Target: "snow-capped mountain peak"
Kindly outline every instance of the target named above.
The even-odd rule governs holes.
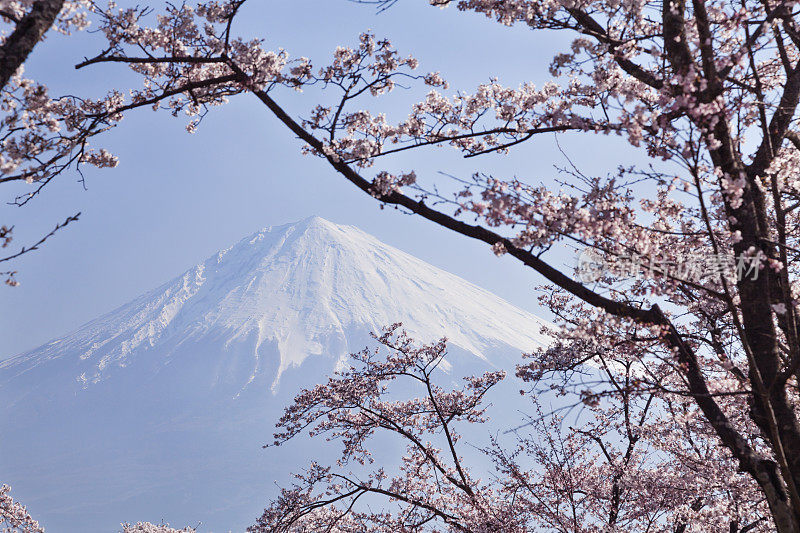
[[[243,239],[167,283],[83,327],[76,332],[14,360],[0,364],[26,370],[52,359],[78,355],[74,379],[82,387],[89,387],[124,367],[138,364],[143,356],[152,365],[168,364],[181,345],[208,337],[223,339],[223,348],[247,342],[251,352],[250,369],[240,386],[247,387],[265,367],[263,357],[278,355],[277,368],[271,363],[273,389],[286,369],[299,366],[307,357],[325,354],[337,359],[363,346],[363,333],[399,321],[419,340],[430,341],[446,336],[451,344],[485,360],[491,350],[504,346],[527,352],[547,341],[539,332],[542,321],[476,286],[383,243],[352,226],[338,225],[316,216],[292,224],[266,228]]]

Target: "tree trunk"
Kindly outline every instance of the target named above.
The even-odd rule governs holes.
[[[20,19],[11,35],[7,38],[0,49],[0,89],[4,88],[13,75],[24,62],[45,33],[53,24],[62,8],[64,0],[37,0],[27,14]]]

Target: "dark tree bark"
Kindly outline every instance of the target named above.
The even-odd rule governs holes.
[[[35,2],[31,10],[17,22],[15,29],[0,48],[0,88],[5,87],[9,80],[17,70],[26,60],[37,44],[54,23],[63,6],[64,0],[40,0]]]

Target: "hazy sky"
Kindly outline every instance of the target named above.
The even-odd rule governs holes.
[[[260,227],[291,222],[316,214],[335,222],[355,225],[392,245],[473,282],[530,311],[540,313],[534,288],[544,280],[509,258],[494,258],[488,247],[444,231],[427,222],[379,206],[332,171],[323,161],[300,154],[301,144],[253,98],[246,95],[210,112],[195,135],[185,133],[185,120],[143,109],[128,116],[116,130],[95,142],[121,157],[119,168],[108,170],[86,169],[86,191],[71,173],[50,185],[42,197],[24,209],[0,205],[0,222],[16,224],[16,246],[32,242],[66,216],[82,211],[81,220],[14,265],[21,287],[0,289],[0,359],[20,353],[66,333],[167,280]],[[540,84],[549,78],[547,68],[553,53],[569,44],[563,36],[534,34],[523,27],[507,29],[477,15],[433,8],[424,0],[404,0],[387,12],[376,14],[375,8],[339,0],[252,0],[237,26],[242,33],[262,36],[269,47],[283,47],[293,56],[307,56],[319,64],[327,60],[337,44],[353,44],[361,31],[370,28],[380,37],[389,37],[403,54],[412,53],[420,60],[422,72],[439,70],[452,83],[448,92],[470,89],[494,76],[512,87],[527,79]],[[505,177],[515,176],[532,181],[550,181],[556,174],[552,166],[567,164],[552,135],[517,148],[510,156],[463,160],[451,148],[417,152],[377,164],[373,172],[381,168],[415,169],[424,179],[443,171],[466,176],[478,170]],[[73,67],[82,57],[96,54],[102,44],[96,35],[86,33],[73,38],[53,37],[36,49],[26,74],[49,83],[53,94],[99,95],[114,87],[126,88],[132,79],[122,66],[102,65],[76,72]],[[625,162],[621,140],[606,139],[588,146],[576,136],[560,135],[557,143],[578,163],[598,173]],[[400,91],[396,96],[371,102],[371,110],[387,110],[396,120],[405,117],[412,94]],[[315,105],[317,95],[276,93],[275,98],[300,115]],[[7,187],[4,198],[8,201],[14,191]]]

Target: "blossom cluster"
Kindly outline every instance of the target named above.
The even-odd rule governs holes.
[[[0,486],[0,530],[9,533],[43,533],[44,529],[39,524],[27,511],[25,506],[14,500],[10,494],[10,487],[4,484]]]

